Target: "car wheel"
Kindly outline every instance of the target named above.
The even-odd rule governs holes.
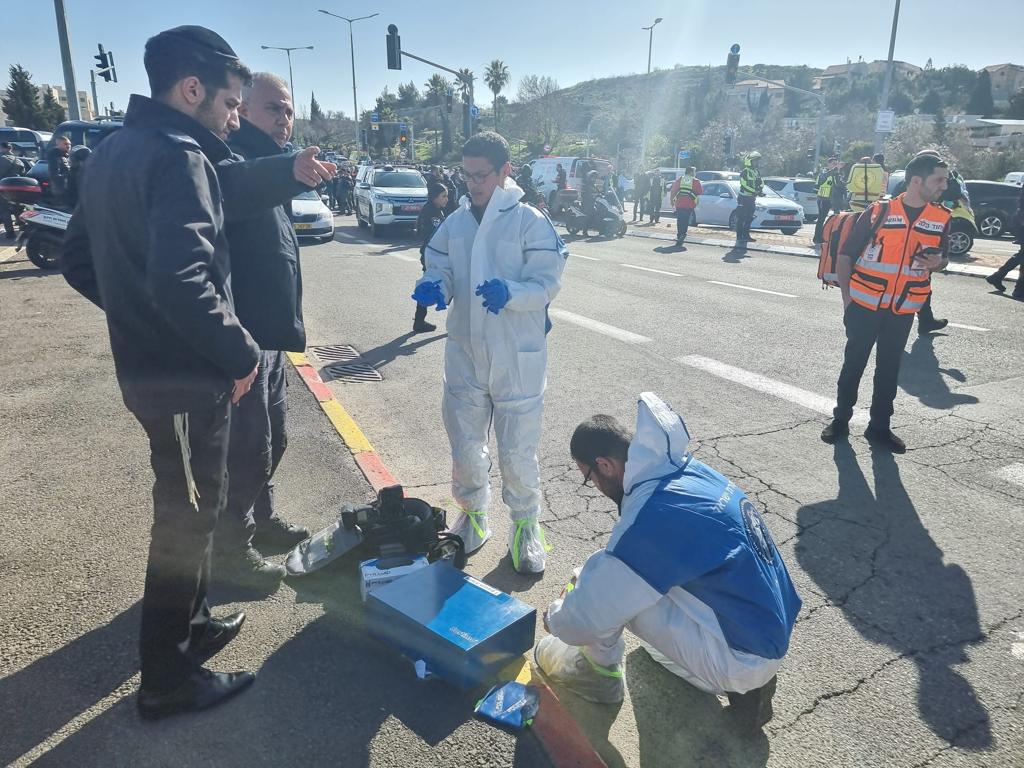
[[[1006,226],[1001,216],[995,213],[984,213],[977,222],[977,227],[981,235],[987,238],[1000,238]]]
[[[366,222],[360,214],[359,210],[359,206],[357,202],[355,212],[358,228],[364,229],[368,226]]]
[[[954,227],[948,237],[949,255],[959,257],[969,252],[973,246],[974,240],[972,232],[966,227]]]
[[[370,218],[369,225],[371,235],[374,239],[380,237],[383,233],[383,227],[377,224],[371,212]]]
[[[796,234],[799,230],[799,228],[789,227],[784,227],[786,228],[781,228],[781,232],[786,235],[792,235]]]

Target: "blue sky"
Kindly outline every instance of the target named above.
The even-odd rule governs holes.
[[[98,83],[100,101],[124,106],[131,92],[148,93],[142,62],[144,41],[157,31],[181,24],[201,24],[220,32],[252,69],[277,71],[287,78],[287,64],[284,52],[260,50],[260,44],[283,46],[313,45],[316,49],[292,54],[297,101],[307,105],[312,91],[324,108],[352,112],[352,87],[347,23],[317,13],[318,8],[353,17],[379,11],[379,17],[355,24],[356,69],[360,109],[368,108],[385,85],[396,91],[398,83],[413,80],[420,88],[433,72],[428,66],[406,59],[401,73],[386,69],[385,36],[388,23],[398,24],[404,50],[457,69],[466,65],[480,76],[486,63],[497,57],[507,62],[513,79],[506,95],[513,97],[518,80],[526,74],[550,74],[563,86],[595,77],[646,71],[648,33],[639,29],[660,15],[665,20],[654,31],[653,66],[665,68],[678,64],[724,64],[728,47],[736,41],[742,45],[742,63],[804,64],[821,67],[861,56],[868,60],[886,57],[894,0],[647,0],[639,2],[524,0],[497,2],[364,0],[360,3],[320,0],[66,0],[78,89],[87,90],[97,42],[114,52],[120,83]],[[960,5],[948,0],[903,0],[895,57],[921,65],[931,56],[936,67],[959,62],[973,68],[1010,61],[1024,64],[1024,0],[978,0]],[[4,17],[32,34],[4,35],[0,64],[20,63],[33,74],[35,82],[63,83],[53,6],[46,0],[34,4],[18,3]],[[480,83],[477,102],[489,105],[490,95]]]

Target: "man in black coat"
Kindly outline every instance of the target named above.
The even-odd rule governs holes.
[[[286,351],[304,352],[306,339],[301,306],[301,271],[298,242],[289,216],[290,197],[306,189],[295,182],[274,208],[242,211],[227,217],[227,237],[232,259],[232,284],[236,315],[261,349],[259,370],[248,395],[232,408],[228,462],[229,483],[226,507],[219,519],[215,536],[213,578],[265,591],[274,590],[286,573],[284,567],[264,560],[260,550],[276,552],[288,549],[309,536],[308,530],[280,519],[273,508],[274,488],[272,478],[286,448]],[[239,129],[229,137],[229,149],[246,160],[280,156],[291,135],[294,116],[290,92],[285,81],[270,73],[257,73],[243,90]]]
[[[47,152],[47,171],[49,179],[49,193],[54,204],[59,206],[69,204],[68,192],[71,173],[70,164],[71,140],[65,136],[59,136],[54,140],[54,144]]]
[[[146,42],[145,63],[153,98],[132,95],[122,128],[97,147],[65,239],[63,264],[66,281],[105,311],[116,374],[125,403],[147,433],[154,476],[154,514],[142,605],[140,714],[148,719],[211,707],[244,689],[255,679],[251,672],[213,673],[200,666],[238,634],[245,616],[239,613],[220,620],[211,618],[206,598],[213,531],[225,501],[230,407],[248,392],[257,372],[259,348],[234,314],[224,205],[243,210],[264,204],[261,197],[299,181],[311,186],[328,173],[309,153],[242,164],[218,174],[214,164],[231,158],[221,137],[238,125],[237,108],[249,72],[220,35],[202,27],[186,26],[164,31]]]

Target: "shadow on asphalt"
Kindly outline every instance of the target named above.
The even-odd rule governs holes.
[[[447,339],[447,334],[441,331],[424,334],[417,334],[410,331],[397,337],[389,342],[361,353],[362,361],[376,369],[381,369],[399,357],[414,355],[420,348],[432,343]],[[325,367],[320,370],[320,375],[330,377]],[[412,311],[410,311],[410,325],[412,321]],[[414,337],[419,337],[416,341],[412,341]]]
[[[728,263],[739,263],[744,259],[750,257],[745,246],[735,246],[727,252],[722,258],[722,261]]]
[[[48,738],[70,721],[110,694],[134,675],[138,669],[138,630],[141,619],[141,602],[136,603],[107,623],[82,635],[61,648],[0,681],[0,764],[7,765]],[[75,764],[79,760],[73,759],[64,764]]]
[[[0,280],[23,278],[33,278],[61,276],[61,272],[57,270],[41,270],[33,266],[32,268],[7,270],[0,271]]]
[[[839,488],[837,499],[800,507],[796,518],[801,530],[795,551],[800,565],[866,640],[892,648],[893,652],[916,663],[919,675],[917,704],[920,716],[937,736],[964,749],[981,750],[992,746],[993,740],[987,712],[969,682],[954,667],[968,662],[966,647],[983,638],[972,582],[960,565],[944,563],[943,554],[924,527],[903,484],[894,456],[885,450],[871,451],[874,494],[859,466],[853,447],[844,440],[833,445]]]
[[[900,370],[899,384],[904,391],[917,398],[922,404],[935,409],[950,409],[960,405],[979,403],[978,397],[969,394],[953,392],[946,379],[951,379],[959,383],[966,383],[966,375],[957,368],[941,368],[934,347],[935,338],[943,338],[946,334],[941,334],[937,337],[930,334],[917,336],[909,351],[904,353],[904,358]]]

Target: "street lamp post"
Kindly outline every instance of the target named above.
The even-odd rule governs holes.
[[[314,46],[310,45],[308,46],[284,47],[261,45],[261,48],[265,50],[270,49],[285,51],[288,59],[289,73],[289,83],[291,91],[293,103],[294,104],[296,97],[293,79],[291,59],[291,52],[295,50],[313,50]]]
[[[898,23],[900,8],[900,0],[896,0],[895,4],[888,55],[887,67],[883,82],[880,104],[880,111],[884,111],[888,110],[888,103],[894,65],[893,61],[894,57],[894,49]],[[880,152],[885,134],[880,132],[875,132],[874,153]]]
[[[352,78],[353,100],[353,119],[356,143],[359,144],[359,117],[357,101],[356,76],[354,54],[354,41],[352,28],[352,24],[357,21],[369,19],[378,16],[380,13],[375,13],[365,16],[353,18],[346,17],[321,9],[318,11],[323,14],[347,21],[349,25]]]
[[[653,35],[653,28],[664,19],[658,16],[651,25],[642,27],[643,30],[649,31],[649,46],[648,55],[647,74],[649,77],[651,70]],[[642,168],[646,155],[646,149],[648,125],[648,111],[645,109],[642,133],[641,149],[640,154],[640,165]],[[650,99],[647,99],[647,107],[649,110]],[[649,90],[650,86],[648,81],[647,87]]]

